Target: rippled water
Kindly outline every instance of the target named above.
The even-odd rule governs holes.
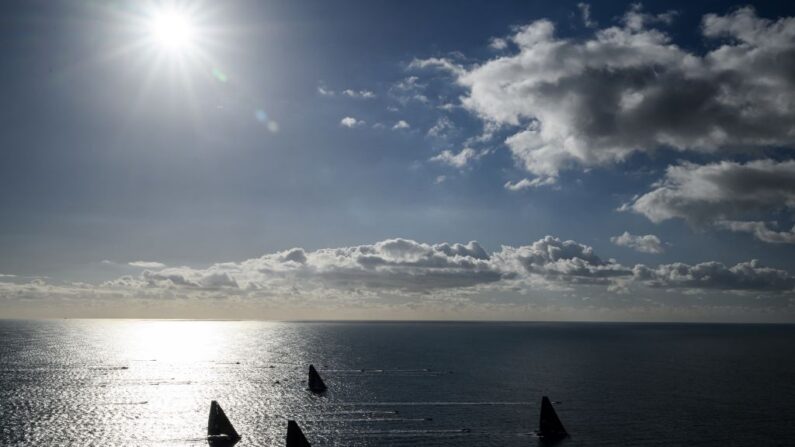
[[[132,446],[203,445],[210,400],[218,400],[244,439],[237,446],[276,446],[284,444],[286,418],[297,419],[314,446],[359,446],[410,445],[437,446],[523,446],[539,444],[531,433],[536,427],[541,395],[548,394],[557,404],[558,413],[573,436],[560,445],[790,445],[795,436],[795,326],[451,323],[292,323],[176,321],[0,321],[0,446]],[[307,364],[317,366],[330,389],[324,397],[313,396],[304,389]]]

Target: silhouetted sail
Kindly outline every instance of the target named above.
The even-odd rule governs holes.
[[[309,368],[308,383],[309,388],[312,392],[316,393],[320,393],[326,391],[327,387],[318,373],[314,366],[310,364]]]
[[[231,441],[236,441],[240,439],[240,436],[234,428],[217,401],[212,401],[208,421],[208,438],[219,439],[227,439]]]
[[[547,396],[543,396],[541,408],[538,434],[543,438],[550,439],[561,439],[568,436],[568,435],[553,406]]]
[[[303,433],[298,424],[293,420],[288,420],[287,434],[286,439],[286,447],[311,447],[311,445],[306,438]]]

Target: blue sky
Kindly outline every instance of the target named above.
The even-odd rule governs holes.
[[[330,2],[98,2],[7,1],[0,5],[0,48],[5,57],[0,83],[6,105],[0,112],[0,316],[254,316],[260,318],[399,318],[640,319],[790,321],[795,277],[793,214],[795,207],[795,24],[793,7],[779,2],[643,2]],[[172,28],[182,26],[190,36],[176,46]]]

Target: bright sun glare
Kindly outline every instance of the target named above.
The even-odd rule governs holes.
[[[185,12],[173,9],[165,9],[156,12],[151,19],[150,28],[151,36],[158,45],[163,48],[172,51],[183,51],[189,48],[195,44],[196,37],[196,28],[189,14]]]

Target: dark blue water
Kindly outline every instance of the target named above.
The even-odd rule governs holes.
[[[0,321],[0,446],[130,446],[203,445],[210,399],[218,400],[243,437],[238,446],[278,446],[284,443],[286,418],[296,418],[314,446],[534,446],[540,399],[549,394],[572,437],[561,446],[705,446],[792,445],[795,438],[795,326],[751,325],[441,323],[301,323],[151,321]],[[304,389],[307,364],[315,363],[330,388],[324,397],[313,396]]]

